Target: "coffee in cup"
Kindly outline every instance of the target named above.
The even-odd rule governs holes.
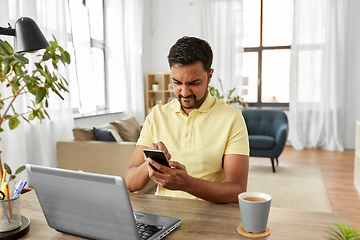
[[[245,192],[238,195],[238,198],[241,215],[243,227],[246,232],[253,233],[263,233],[266,229],[270,208],[271,202],[271,196],[265,193],[253,192]]]

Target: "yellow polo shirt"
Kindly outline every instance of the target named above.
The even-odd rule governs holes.
[[[176,161],[186,166],[188,174],[193,177],[213,182],[224,182],[224,170],[222,164],[223,155],[228,154],[232,154],[249,155],[249,145],[247,129],[241,111],[230,106],[208,94],[207,98],[199,108],[194,110],[187,116],[182,110],[180,103],[176,99],[164,105],[156,105],[147,117],[136,145],[149,146],[153,143],[161,141],[164,143],[172,156],[171,160]],[[186,198],[197,198],[185,192],[168,190],[158,186],[156,193],[158,195]]]

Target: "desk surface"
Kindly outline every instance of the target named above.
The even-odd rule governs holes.
[[[182,222],[179,227],[165,238],[166,240],[177,239],[197,240],[204,239],[249,239],[238,234],[236,229],[241,223],[241,218],[238,204],[213,204],[205,201],[163,197],[151,195],[135,194],[130,194],[130,199],[134,210],[175,217],[181,218]],[[336,227],[334,223],[340,221],[349,226],[347,216],[343,214],[339,214],[316,212],[311,212],[287,209],[275,208],[271,208],[269,218],[268,224],[271,234],[263,239],[289,240],[290,238],[295,240],[312,239],[316,240],[323,239],[324,233],[330,228]],[[21,196],[21,214],[28,217],[31,221],[30,226],[30,231],[22,239],[81,239],[81,238],[58,232],[48,226],[34,191],[31,191]]]

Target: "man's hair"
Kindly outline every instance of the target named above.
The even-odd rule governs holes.
[[[180,64],[181,66],[185,66],[192,65],[199,61],[201,61],[203,65],[205,71],[210,72],[213,58],[213,53],[211,48],[208,42],[204,40],[194,37],[188,37],[186,36],[181,38],[171,47],[169,51],[168,60],[170,68],[175,64]]]

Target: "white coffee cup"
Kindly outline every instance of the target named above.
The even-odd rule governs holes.
[[[241,215],[243,227],[246,232],[253,233],[261,233],[265,231],[267,225],[270,208],[271,202],[271,196],[265,193],[255,192],[245,192],[238,195],[238,198]]]

